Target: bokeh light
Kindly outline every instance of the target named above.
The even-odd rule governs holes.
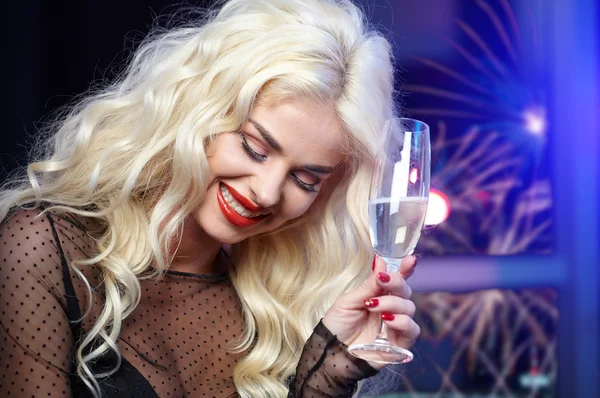
[[[427,212],[425,222],[428,226],[440,224],[446,220],[450,214],[450,202],[446,194],[433,188],[430,191]]]

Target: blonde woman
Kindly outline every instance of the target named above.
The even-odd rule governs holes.
[[[395,117],[392,63],[388,41],[368,28],[359,9],[347,0],[230,0],[203,21],[152,34],[137,50],[126,72],[114,83],[80,101],[57,120],[24,176],[9,182],[0,195],[0,325],[0,396],[5,397],[227,397],[311,397],[352,396],[359,381],[375,375],[380,367],[348,355],[347,344],[373,340],[381,317],[387,323],[390,338],[398,345],[411,347],[419,333],[406,279],[414,269],[415,259],[408,259],[397,276],[384,273],[384,263],[374,261],[368,237],[366,207],[375,142],[386,118]]]

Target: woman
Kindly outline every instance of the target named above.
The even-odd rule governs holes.
[[[375,143],[385,120],[394,116],[393,71],[388,41],[367,28],[358,8],[346,0],[231,0],[202,24],[192,24],[152,35],[140,46],[123,76],[102,91],[89,95],[59,119],[39,159],[29,165],[27,178],[10,182],[0,195],[1,323],[0,396],[202,397],[207,396],[278,397],[287,396],[351,396],[358,381],[374,375],[380,366],[350,356],[345,346],[374,339],[380,318],[386,321],[392,342],[409,348],[419,334],[408,285],[404,281],[414,269],[414,258],[403,264],[402,275],[388,275],[381,260],[368,269],[373,256],[367,233],[366,205]]]

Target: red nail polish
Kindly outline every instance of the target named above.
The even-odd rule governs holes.
[[[377,256],[375,255],[373,259],[372,266],[372,270],[374,271],[376,266]]]
[[[379,300],[375,298],[371,298],[373,299],[368,299],[364,301],[366,307],[372,308],[378,306],[379,304]]]
[[[384,320],[389,321],[391,321],[395,319],[394,315],[390,313],[385,313],[385,312],[381,314],[381,318]]]
[[[391,278],[390,277],[387,273],[380,272],[379,274],[378,272],[378,277],[381,281],[385,283],[389,282]]]

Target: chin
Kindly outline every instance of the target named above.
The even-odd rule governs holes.
[[[221,235],[217,235],[213,236],[213,240],[214,239],[222,244],[229,245],[237,244],[250,236],[239,236],[239,234],[219,234]]]
[[[233,228],[229,227],[224,220],[214,214],[202,214],[205,213],[202,208],[194,216],[196,223],[204,236],[209,239],[216,241],[222,244],[230,244],[237,243],[243,240],[246,236]]]

